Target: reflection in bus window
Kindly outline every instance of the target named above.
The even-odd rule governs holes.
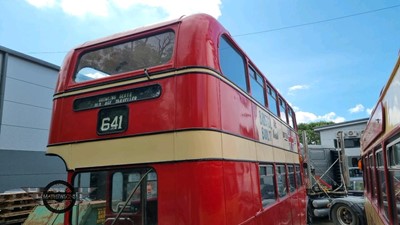
[[[301,166],[297,165],[295,167],[296,178],[297,188],[300,188],[302,184],[302,180],[301,176],[300,167]]]
[[[142,224],[144,216],[146,218],[147,224],[156,224],[157,218],[157,176],[155,172],[150,172],[143,181],[142,178],[145,174],[146,171],[141,169],[133,169],[113,173],[112,180],[112,184],[111,207],[113,212],[117,213],[122,210],[125,213],[129,213],[133,214],[133,221]]]
[[[394,209],[394,214],[399,216],[398,217],[400,218],[400,170],[391,170],[389,171],[390,179],[390,190],[394,191],[393,192],[392,205],[393,203],[395,207],[391,207]],[[397,214],[396,212],[397,210]]]
[[[251,90],[251,94],[258,102],[264,106],[265,106],[264,87],[264,81],[262,77],[257,73],[256,74],[255,70],[250,67],[249,66],[250,84]]]
[[[98,218],[100,212],[105,212],[106,203],[106,195],[107,173],[103,171],[97,172],[90,172],[78,173],[75,175],[73,184],[74,188],[77,193],[77,200],[73,210],[72,211],[72,225],[83,225],[100,224],[104,223],[103,217],[99,222]],[[84,208],[85,209],[89,207],[90,205],[93,209],[97,208],[97,210],[92,210],[87,214],[83,217],[80,213],[85,212]]]
[[[379,202],[380,206],[384,209],[384,215],[388,220],[388,201],[386,189],[386,182],[384,168],[383,154],[382,150],[381,150],[376,153],[376,159],[378,176],[377,176],[379,187],[377,188],[381,189],[379,191],[380,195]]]
[[[277,104],[277,96],[276,91],[269,86],[267,86],[268,96],[268,105],[270,110],[274,115],[278,115]]]
[[[290,126],[290,127],[294,128],[295,124],[294,126],[294,114],[293,110],[289,108],[288,111],[288,122]]]
[[[400,170],[400,143],[396,143],[396,144],[390,147],[388,152],[389,166],[392,168],[399,168]]]
[[[392,204],[396,207],[392,207],[394,211],[393,214],[398,216],[396,217],[400,219],[400,143],[397,143],[389,147],[388,151],[389,171],[389,182],[392,198]]]
[[[74,182],[74,186],[78,189],[79,195],[79,200],[83,201],[88,200],[105,200],[106,192],[106,172],[86,172],[84,173],[78,173],[75,177]]]
[[[165,64],[171,59],[173,51],[175,35],[172,31],[167,32],[139,39],[84,53],[80,58],[79,61],[75,76],[75,82],[81,82],[106,77],[112,75],[151,67]]]
[[[294,192],[296,188],[295,177],[294,169],[293,165],[288,165],[288,170],[289,186],[289,190],[290,192]]]
[[[262,203],[263,207],[265,207],[270,204],[276,201],[276,197],[274,181],[274,175],[273,166],[271,165],[260,165],[260,190]]]
[[[219,54],[220,64],[223,75],[225,76],[232,82],[241,88],[242,90],[247,91],[245,68],[244,60],[241,54],[223,37],[220,38]]]
[[[287,195],[287,188],[286,173],[285,166],[283,165],[278,165],[277,168],[277,181],[278,191],[279,197],[283,197]]]
[[[279,105],[280,113],[280,117],[283,121],[287,122],[286,113],[286,104],[280,97],[279,100]]]
[[[372,197],[376,199],[377,197],[377,186],[375,170],[375,164],[373,158],[373,157],[371,154],[369,157],[369,162],[371,178],[372,184],[371,189],[371,193]]]
[[[371,179],[369,170],[369,166],[368,162],[369,164],[368,158],[364,158],[363,161],[363,172],[365,175],[366,181],[370,181]],[[371,189],[370,184],[371,186],[371,182],[366,182],[365,181],[364,186],[368,193]]]

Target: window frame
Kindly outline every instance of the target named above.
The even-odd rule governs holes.
[[[270,112],[274,115],[278,117],[279,113],[278,106],[278,94],[276,90],[267,82],[267,86],[266,84],[267,90],[267,106]],[[273,99],[274,101],[271,100]]]
[[[224,34],[223,34],[219,37],[218,52],[218,56],[219,68],[223,76],[225,77],[233,84],[243,91],[248,93],[249,91],[249,80],[247,72],[248,63],[246,59],[245,55],[235,43],[228,35]],[[243,66],[242,71],[243,72],[241,76],[243,76],[244,80],[241,80],[239,84],[235,81],[239,78],[241,77],[237,74],[229,74],[230,71],[224,71],[223,67],[228,68],[223,66],[225,61],[222,61],[226,58],[222,57],[221,50],[222,40],[226,42],[226,43],[230,48],[232,50],[241,58],[241,62]]]
[[[259,73],[257,71],[253,66],[249,64],[247,68],[248,68],[249,80],[249,87],[250,91],[249,94],[259,103],[265,107],[266,107],[265,87],[265,78]],[[256,88],[253,88],[253,84],[258,85],[257,91],[258,90],[259,92],[259,87],[261,87],[262,93],[262,94],[257,92],[257,94],[261,94],[262,100],[263,101],[259,101],[255,96],[254,90],[255,92]]]
[[[363,157],[363,165],[364,183],[364,187],[366,191],[366,192],[370,194],[371,190],[371,179],[370,175],[369,164],[368,155],[367,155]]]
[[[300,166],[299,164],[295,164],[295,169],[296,185],[296,186],[298,190],[303,184],[302,176],[300,175],[302,175],[301,172]]]
[[[288,123],[291,128],[296,129],[295,113],[294,112],[292,108],[288,107],[287,112],[288,110],[287,118],[288,116]]]
[[[288,184],[289,192],[292,193],[296,191],[296,185],[297,187],[296,180],[295,168],[293,164],[287,164],[286,167],[287,174],[288,180]],[[292,179],[291,177],[292,175]],[[293,185],[292,183],[293,181]]]
[[[263,208],[266,208],[273,204],[277,201],[278,194],[277,192],[276,175],[275,168],[274,164],[267,163],[265,164],[260,164],[259,167],[260,185],[259,184],[260,192],[260,198],[261,204]],[[261,170],[265,168],[266,175],[262,175],[268,177],[272,176],[272,180],[271,178],[273,189],[273,194],[274,198],[263,198],[262,188],[261,187],[262,183],[261,181],[262,177]],[[271,171],[270,169],[271,174],[268,173],[268,166],[271,169]]]
[[[159,179],[157,171],[151,167],[128,167],[126,168],[113,168],[101,170],[81,170],[74,172],[71,178],[73,187],[78,188],[85,187],[85,185],[89,185],[88,188],[92,187],[92,179],[91,174],[100,174],[104,178],[99,180],[102,184],[102,186],[93,186],[94,187],[101,187],[97,189],[103,191],[100,193],[103,197],[102,201],[105,201],[105,211],[109,211],[112,213],[106,217],[115,215],[118,213],[113,206],[113,199],[115,187],[113,181],[115,175],[119,173],[131,173],[135,172],[140,173],[140,179],[148,172],[148,174],[155,174],[155,179],[149,178],[149,175],[144,179],[136,191],[140,190],[139,205],[139,210],[135,212],[133,211],[126,212],[124,209],[123,214],[127,213],[142,220],[155,220],[157,223],[159,214],[157,205],[159,201],[158,196],[158,185]],[[69,217],[70,224],[75,224],[75,218],[79,216],[79,211],[74,210]],[[122,175],[122,181],[121,190],[124,192],[128,190],[125,188],[124,179],[125,179]],[[131,190],[127,193],[121,193],[121,203],[123,198],[129,196]],[[148,188],[149,182],[154,182],[151,189]],[[148,213],[149,209],[156,212]],[[81,178],[82,179],[86,182],[83,185]],[[152,193],[149,196],[149,189]],[[82,175],[86,176],[83,178],[80,176]],[[154,202],[150,205],[148,202]],[[86,184],[89,180],[90,184]]]
[[[393,176],[400,172],[400,158],[398,158],[399,163],[397,164],[392,164],[392,157],[394,156],[392,152],[394,147],[395,146],[400,145],[400,139],[398,136],[397,138],[393,138],[385,147],[386,147],[386,162],[388,177],[389,178],[387,183],[389,187],[388,186],[389,191],[388,194],[390,202],[388,203],[392,206],[396,206],[398,202],[400,204],[400,200],[395,193],[399,193],[395,190],[396,187],[400,187],[400,178],[395,180],[399,180],[395,185],[394,181]],[[395,207],[390,207],[391,217],[390,217],[393,222],[393,224],[398,224],[400,221],[397,220],[399,220],[400,210]]]
[[[279,95],[278,100],[279,98],[278,102],[279,108],[278,106],[279,110],[279,118],[283,120],[287,125],[288,123],[287,108],[287,104],[285,100]],[[283,110],[285,112],[282,112],[282,108]]]
[[[277,193],[279,198],[284,198],[288,196],[289,194],[288,181],[287,176],[286,165],[284,164],[276,164],[276,177],[277,187],[278,193]],[[282,188],[284,188],[284,192],[281,192],[280,193],[280,188],[278,180],[280,178],[279,176],[283,177],[284,178],[282,184]],[[281,173],[280,168],[283,168],[283,173]],[[282,193],[282,195],[280,194]]]
[[[376,202],[378,197],[377,180],[376,167],[375,156],[374,152],[373,152],[369,154],[369,158],[370,162],[369,162],[371,174],[371,198]]]

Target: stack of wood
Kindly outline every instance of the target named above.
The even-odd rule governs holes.
[[[40,193],[15,192],[13,193],[0,193],[0,225],[18,224],[22,224],[24,222],[36,205],[38,205],[38,201],[40,200]]]

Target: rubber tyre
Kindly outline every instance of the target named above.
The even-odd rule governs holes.
[[[335,225],[360,225],[360,222],[358,217],[354,211],[348,205],[339,203],[333,206],[331,216],[332,214],[332,219]]]

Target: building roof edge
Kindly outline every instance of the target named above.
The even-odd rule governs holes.
[[[41,59],[36,58],[23,53],[10,49],[0,45],[0,50],[1,52],[5,52],[9,54],[17,57],[23,59],[27,60],[34,63],[39,64],[46,67],[59,71],[60,70],[60,66],[59,66],[43,60]]]
[[[329,125],[317,127],[314,128],[314,131],[321,131],[331,129],[338,128],[351,125],[355,125],[359,124],[366,123],[368,122],[369,118],[361,118],[363,119],[359,119],[350,121],[343,122],[341,123],[337,123]]]

